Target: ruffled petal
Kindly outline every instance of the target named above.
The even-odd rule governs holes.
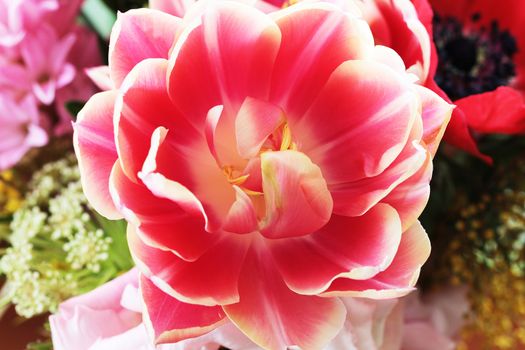
[[[403,232],[414,224],[423,211],[428,201],[430,193],[430,182],[433,170],[432,155],[428,151],[426,160],[423,166],[414,174],[394,188],[381,202],[387,203],[393,207],[397,212],[401,219]]]
[[[226,112],[235,112],[247,96],[263,99],[267,99],[274,60],[280,45],[280,32],[275,23],[261,12],[249,6],[234,2],[218,2],[209,4],[202,15],[196,18],[183,32],[175,45],[170,59],[169,80],[170,96],[190,122],[201,127],[204,122],[209,109],[217,105],[223,105]]]
[[[146,245],[141,241],[132,225],[128,225],[128,240],[131,253],[138,267],[158,288],[182,302],[207,306],[224,305],[239,302],[238,280],[250,240],[246,235],[223,236],[220,240],[198,259],[192,262],[184,261],[171,252],[157,249]]]
[[[269,238],[279,238],[300,236],[314,232],[326,224],[332,215],[333,202],[320,168],[316,165],[303,153],[289,150],[278,152],[266,152],[261,155],[261,165],[263,189],[266,206],[266,215],[260,224],[260,233]]]
[[[358,216],[364,213],[379,202],[399,185],[404,181],[416,173],[424,164],[428,153],[424,147],[420,142],[422,135],[422,119],[416,119],[409,137],[409,140],[399,155],[390,166],[378,175],[347,183],[341,183],[329,185],[330,191],[334,200],[334,213],[341,215]]]
[[[409,229],[403,233],[400,245],[396,255],[390,266],[384,271],[378,274],[373,278],[361,281],[343,278],[335,280],[322,296],[346,296],[363,297],[375,299],[381,299],[396,298],[407,294],[412,291],[415,284],[419,276],[420,269],[430,255],[430,242],[425,231],[418,221]]]
[[[355,218],[339,216],[333,216],[327,225],[317,232],[306,237],[272,241],[270,247],[278,268],[289,288],[300,294],[316,295],[326,290],[335,279],[342,277],[361,280],[371,278],[388,267],[392,262],[397,251],[401,238],[402,231],[399,216],[391,206],[383,204],[378,204],[365,214]]]
[[[413,124],[419,117],[421,104],[408,79],[384,64],[356,60],[343,63],[335,70],[311,107],[299,122],[291,125],[292,134],[297,136],[297,142],[301,144],[301,148],[313,161],[321,167],[329,186],[358,180],[380,174],[396,159],[407,143]]]
[[[205,231],[205,221],[200,212],[195,215],[168,199],[160,198],[152,194],[145,186],[131,181],[123,172],[117,161],[111,174],[110,187],[111,193],[116,206],[130,224],[135,226],[137,234],[145,244],[164,251],[169,250],[180,258],[187,261],[194,261],[215,244],[219,237]]]
[[[365,58],[374,47],[374,43],[371,31],[365,21],[358,18],[356,14],[341,11],[334,5],[324,2],[305,2],[294,5],[270,15],[278,25],[282,34],[282,44],[276,60],[273,75],[270,101],[282,107],[291,118],[298,118],[302,116],[335,69],[346,60]]]
[[[165,293],[146,277],[142,274],[140,280],[140,288],[145,306],[145,311],[143,317],[147,327],[152,331],[155,340],[155,344],[174,343],[184,339],[196,337],[202,335],[211,331],[226,321],[224,313],[219,305],[211,307],[184,303]]]
[[[223,306],[224,311],[232,322],[255,343],[266,349],[284,349],[294,345],[302,349],[321,349],[337,334],[344,324],[346,313],[345,307],[338,298],[322,298],[314,296],[303,296],[290,291],[283,281],[272,262],[272,258],[269,252],[257,250],[254,248],[248,253],[239,282],[239,290],[242,297],[239,303]]]
[[[93,95],[78,115],[77,121],[74,125],[74,141],[75,151],[78,159],[82,185],[86,196],[95,209],[104,216],[111,219],[118,219],[122,216],[114,205],[109,192],[109,179],[112,168],[118,157],[115,144],[113,130],[113,113],[117,92],[112,90]]]
[[[171,200],[192,215],[202,215],[206,223],[205,227],[208,232],[215,232],[221,227],[236,198],[235,191],[228,181],[226,176],[216,164],[208,153],[190,152],[181,144],[176,143],[177,137],[167,138],[168,132],[165,128],[159,127],[153,133],[151,139],[151,147],[139,177],[152,193],[159,197]],[[182,151],[188,153],[181,156]],[[185,169],[178,169],[184,165]]]
[[[113,82],[116,87],[120,87],[125,77],[133,68],[137,64],[143,60],[150,58],[168,58],[170,48],[176,40],[177,34],[182,28],[182,21],[178,18],[159,11],[147,9],[135,9],[119,14],[110,36],[109,57],[110,75]]]

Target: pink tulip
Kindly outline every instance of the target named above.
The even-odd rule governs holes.
[[[120,14],[111,37],[109,67],[114,89],[93,96],[80,114],[75,127],[75,145],[87,198],[105,217],[128,219],[130,249],[143,275],[141,291],[147,311],[145,320],[157,343],[171,343],[205,334],[230,321],[262,348],[279,349],[294,345],[308,349],[322,348],[342,330],[347,311],[340,297],[354,296],[383,299],[410,293],[430,250],[429,241],[417,218],[427,203],[433,156],[453,108],[428,89],[414,84],[400,57],[391,49],[375,45],[369,26],[354,12],[346,12],[328,3],[303,3],[269,14],[234,1],[198,2],[183,19],[155,10],[142,9]]]
[[[41,117],[37,108],[36,103],[32,97],[28,97],[22,100],[18,103],[7,94],[0,94],[0,169],[5,169],[15,165],[30,148],[42,146],[47,143],[48,138],[46,130],[42,128]]]

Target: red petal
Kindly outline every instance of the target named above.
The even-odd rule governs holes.
[[[509,87],[502,86],[493,91],[469,96],[456,101],[455,102],[465,115],[468,124],[471,128],[480,133],[493,133],[516,134],[525,132],[525,102],[523,98],[522,93]]]
[[[154,196],[144,185],[132,182],[123,172],[118,161],[111,174],[111,179],[110,183],[112,195],[117,206],[126,218],[130,224],[137,227],[136,232],[146,244],[161,250],[170,250],[182,259],[189,261],[195,260],[217,242],[218,236],[204,231],[205,221],[201,214],[191,215],[178,205],[170,200]]]
[[[161,289],[166,293],[184,302],[208,306],[231,304],[239,301],[238,282],[239,276],[250,241],[250,237],[238,235],[223,235],[220,240],[205,253],[195,261],[191,262],[184,261],[169,251],[164,251],[145,245],[137,235],[132,225],[128,225],[128,240],[131,252],[139,269]]]

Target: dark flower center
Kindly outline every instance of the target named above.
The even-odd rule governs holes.
[[[495,90],[498,86],[507,85],[515,75],[515,66],[513,60],[518,48],[516,41],[508,30],[502,30],[495,20],[489,26],[475,25],[480,19],[480,14],[474,14],[471,18],[473,25],[466,28],[460,21],[453,17],[441,17],[437,14],[433,18],[434,38],[439,58],[439,62],[435,78],[436,82],[447,94],[453,101],[469,95]]]

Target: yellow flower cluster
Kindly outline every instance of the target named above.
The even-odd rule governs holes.
[[[525,190],[525,186],[521,187],[519,182],[508,182],[498,184],[497,189],[490,194],[483,195],[477,202],[468,204],[456,214],[452,238],[441,261],[437,280],[457,285],[468,285],[470,289],[469,297],[472,309],[471,321],[463,333],[463,340],[458,349],[462,350],[471,349],[483,350],[487,349],[525,349]],[[511,184],[514,189],[510,189]],[[463,202],[467,202],[463,197]]]
[[[22,202],[22,196],[16,187],[12,185],[14,175],[12,170],[6,170],[0,173],[0,215],[9,215],[13,213],[21,206]]]

